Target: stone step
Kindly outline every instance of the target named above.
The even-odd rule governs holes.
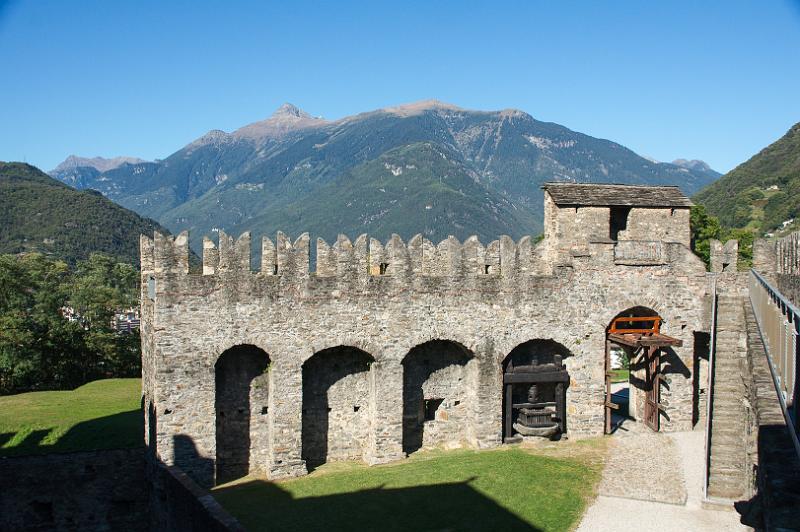
[[[712,446],[734,444],[732,445],[744,447],[744,443],[738,443],[743,441],[742,434],[732,427],[725,427],[713,432],[711,443]]]
[[[712,456],[710,469],[713,470],[741,473],[741,463],[745,456],[745,449],[732,449],[718,450],[716,456]]]
[[[745,411],[742,400],[746,391],[742,376],[743,364],[746,360],[746,353],[743,341],[744,318],[742,298],[734,296],[721,296],[718,301],[717,316],[717,333],[712,393],[712,408],[709,467],[709,496],[731,499],[741,498],[746,491],[746,480]]]
[[[715,405],[714,411],[712,414],[712,431],[715,426],[726,425],[733,423],[738,426],[743,425],[740,420],[744,414],[744,410],[741,405],[733,406],[734,405],[717,408],[719,405]]]

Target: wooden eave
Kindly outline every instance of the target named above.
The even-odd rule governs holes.
[[[652,346],[661,347],[672,346],[681,347],[683,344],[682,340],[658,333],[651,334],[631,333],[608,333],[608,339],[615,343],[631,347]]]

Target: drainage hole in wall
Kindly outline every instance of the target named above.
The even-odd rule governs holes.
[[[268,406],[267,408],[266,406],[261,408],[261,413],[262,415],[266,415],[268,412]]]

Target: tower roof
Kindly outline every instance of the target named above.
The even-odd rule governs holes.
[[[694,203],[676,186],[656,186],[588,183],[551,183],[544,183],[542,188],[549,193],[555,204],[563,206],[620,206],[643,207],[691,207]]]

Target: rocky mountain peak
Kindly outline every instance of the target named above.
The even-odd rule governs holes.
[[[97,157],[89,158],[77,156],[73,154],[69,156],[55,168],[49,172],[51,175],[57,173],[71,170],[81,167],[89,167],[94,168],[100,172],[104,172],[118,167],[124,164],[137,164],[146,161],[135,157],[121,156],[110,158]]]
[[[422,113],[426,111],[437,110],[464,111],[463,109],[455,105],[434,99],[428,99],[415,102],[387,107],[379,110],[381,111],[402,116],[410,116]]]
[[[677,159],[673,161],[672,160],[672,164],[685,168],[693,170],[702,171],[713,171],[709,165],[705,162],[701,160],[694,159],[690,160],[684,159]]]
[[[266,120],[252,123],[234,131],[232,135],[237,138],[243,138],[258,141],[280,138],[291,132],[322,126],[329,122],[320,117],[315,117],[290,103],[284,103]]]
[[[291,118],[298,118],[313,119],[313,116],[294,105],[287,102],[278,107],[275,112],[271,115],[270,119]]]

